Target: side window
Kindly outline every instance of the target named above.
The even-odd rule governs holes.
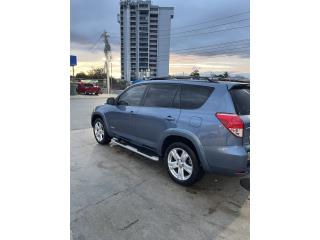
[[[204,104],[211,94],[215,88],[211,87],[204,86],[190,85],[182,85],[181,96],[181,108],[184,109],[194,109],[199,108]]]
[[[118,100],[118,104],[121,105],[135,106],[139,106],[141,101],[144,94],[145,88],[146,90],[146,85],[139,85],[129,89],[121,95],[119,99]]]
[[[151,107],[164,107],[168,108],[172,107],[173,103],[173,101],[179,88],[179,85],[175,84],[151,84],[145,98],[144,102],[144,106]]]

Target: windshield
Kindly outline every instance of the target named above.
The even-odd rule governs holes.
[[[232,89],[230,92],[231,95],[235,106],[236,111],[238,115],[250,115],[250,88],[238,88],[236,89]]]

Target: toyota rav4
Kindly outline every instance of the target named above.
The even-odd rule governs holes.
[[[155,161],[163,160],[170,177],[176,182],[182,185],[188,185],[192,184],[201,178],[204,172],[232,175],[243,175],[249,172],[250,134],[250,85],[246,83],[223,81],[193,80],[150,80],[135,84],[129,87],[116,98],[108,98],[106,104],[96,107],[92,114],[91,123],[96,141],[100,144],[115,144],[130,150]]]

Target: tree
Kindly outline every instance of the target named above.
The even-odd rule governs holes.
[[[210,72],[210,77],[213,78],[217,77],[217,76],[214,72]]]
[[[229,76],[228,72],[224,72],[223,77],[224,79],[225,77],[225,79],[229,77]]]
[[[76,78],[84,78],[84,79],[88,77],[84,72],[80,72],[76,74]]]
[[[104,72],[104,68],[92,68],[88,73],[89,78],[94,79],[104,79],[106,78],[106,74]]]
[[[224,80],[229,78],[229,76],[228,72],[224,72],[224,74],[221,74],[217,75],[218,79],[220,80]]]
[[[198,69],[194,70],[190,75],[191,77],[198,78],[200,77],[200,74]]]

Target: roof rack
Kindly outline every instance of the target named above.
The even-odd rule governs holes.
[[[223,82],[234,82],[245,83],[249,83],[251,82],[247,79],[243,80],[235,80],[228,78],[221,78],[203,77],[197,77],[197,78],[190,76],[164,76],[162,77],[156,77],[148,79],[150,80],[207,80],[207,81],[216,83]]]
[[[166,76],[162,77],[158,77],[148,79],[150,80],[176,80],[174,79],[179,80],[208,80],[208,81],[212,80],[208,77],[197,77],[197,78],[190,76]]]
[[[243,83],[247,83],[247,84],[251,82],[249,81],[251,80],[247,79],[240,80],[227,78],[225,79],[219,79],[216,81],[229,82],[234,82]]]

